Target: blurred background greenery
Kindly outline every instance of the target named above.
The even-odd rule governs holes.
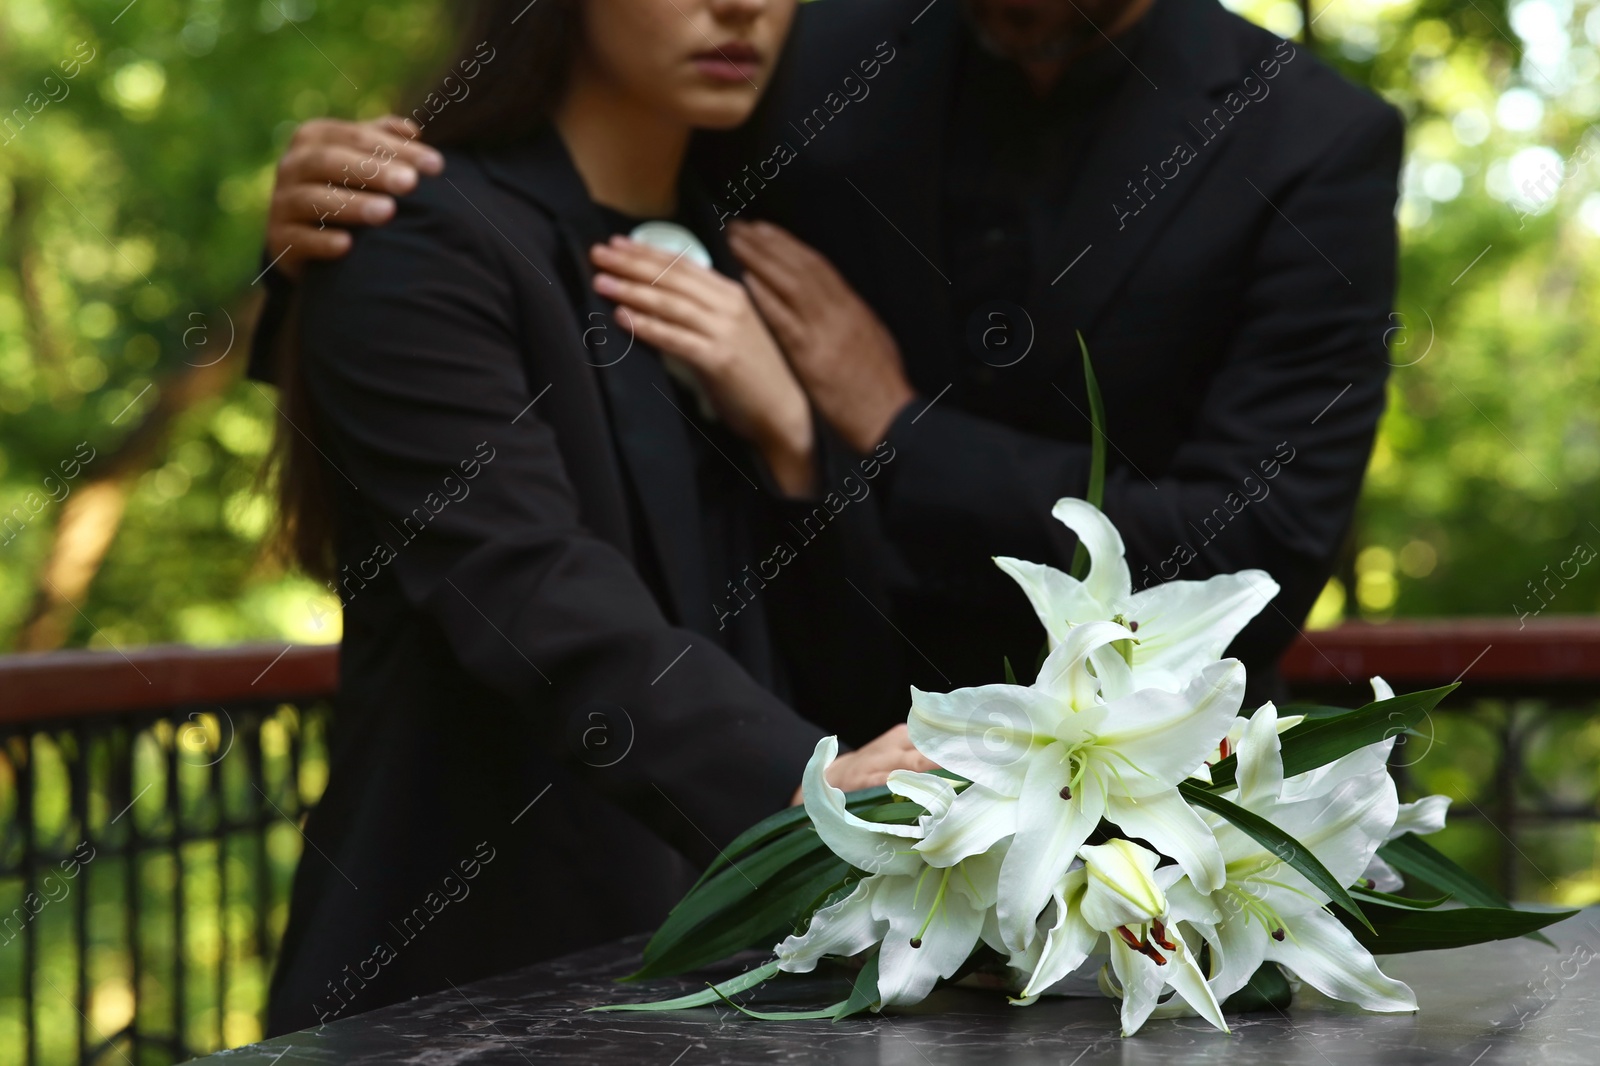
[[[274,418],[272,396],[240,376],[259,287],[260,233],[276,159],[298,121],[324,114],[367,118],[403,105],[402,87],[428,74],[450,38],[446,0],[258,0],[7,0],[0,8],[0,651],[261,640],[337,641],[337,602],[325,589],[262,556],[271,505],[258,478]],[[1410,125],[1401,203],[1402,285],[1393,324],[1391,394],[1348,559],[1315,607],[1315,627],[1349,618],[1593,613],[1600,604],[1600,337],[1600,289],[1600,64],[1600,0],[1321,0],[1312,4],[1316,51],[1403,110]],[[1438,754],[1412,770],[1418,786],[1457,796],[1464,812],[1482,802],[1503,722],[1538,709],[1488,702],[1440,727]],[[1581,708],[1555,716],[1524,753],[1537,777],[1572,804],[1594,803],[1600,718]],[[1569,823],[1527,843],[1524,895],[1578,904],[1600,900],[1595,830]],[[1501,845],[1491,825],[1464,820],[1439,845],[1490,872]],[[1229,0],[1230,6],[1286,37],[1303,33],[1302,8],[1292,0]],[[255,999],[210,1016],[225,1043],[256,1036]],[[94,1002],[112,1028],[130,1000],[113,976]],[[300,842],[289,834],[273,845],[275,877],[285,876]],[[197,882],[194,906],[226,909],[215,888]],[[152,866],[141,879],[155,892],[174,875]]]
[[[443,0],[337,4],[307,0],[7,0],[0,24],[0,517],[33,498],[44,509],[0,530],[0,648],[105,647],[169,641],[211,645],[261,638],[336,641],[336,605],[326,590],[265,560],[258,548],[271,511],[257,478],[274,415],[268,395],[239,377],[258,286],[260,232],[276,158],[298,120],[325,114],[368,117],[396,107],[402,85],[427,74],[449,37]],[[1317,51],[1405,111],[1410,133],[1401,207],[1402,285],[1394,322],[1392,404],[1381,430],[1350,561],[1316,608],[1317,626],[1345,617],[1592,612],[1600,599],[1600,567],[1569,562],[1582,545],[1600,545],[1600,365],[1594,278],[1600,262],[1600,163],[1579,150],[1600,110],[1600,4],[1577,0],[1330,0],[1314,19]],[[1229,0],[1279,34],[1298,35],[1303,17],[1293,0]],[[71,481],[45,483],[73,454],[93,456]],[[1533,596],[1543,577],[1578,569],[1554,595]]]

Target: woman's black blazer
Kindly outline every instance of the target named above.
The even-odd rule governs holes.
[[[309,820],[272,997],[270,1031],[298,1029],[653,926],[687,886],[694,868],[754,820],[786,805],[821,731],[790,710],[719,644],[712,603],[726,575],[706,574],[689,418],[654,353],[630,349],[591,290],[585,248],[604,228],[557,136],[548,133],[506,151],[450,154],[447,172],[401,200],[392,224],[360,234],[345,260],[311,267],[299,298],[300,369],[316,415],[309,427],[335,498],[344,636],[328,788]]]

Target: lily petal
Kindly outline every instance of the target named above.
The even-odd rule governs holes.
[[[957,797],[947,813],[931,825],[923,839],[913,847],[929,865],[945,867],[989,851],[994,844],[1016,831],[1016,798],[998,793],[984,785],[972,784]]]
[[[1430,795],[1413,802],[1400,805],[1393,827],[1388,835],[1389,840],[1407,833],[1422,835],[1430,834],[1443,829],[1451,802],[1449,797],[1444,795]]]
[[[1213,892],[1223,887],[1227,879],[1227,866],[1211,826],[1186,802],[1174,787],[1163,792],[1139,797],[1129,797],[1113,793],[1107,799],[1106,816],[1127,835],[1144,839],[1174,860],[1201,892]]]
[[[1280,586],[1263,570],[1248,570],[1218,575],[1203,581],[1169,581],[1132,594],[1127,609],[1127,618],[1138,623],[1139,646],[1136,661],[1143,684],[1159,683],[1157,673],[1170,678],[1170,687],[1174,690],[1205,665],[1220,658],[1236,636],[1277,594]]]
[[[1372,882],[1372,886],[1377,892],[1397,893],[1406,885],[1403,878],[1387,861],[1375,854],[1363,874],[1364,879]]]
[[[1008,557],[997,557],[993,560],[999,568],[1014,579],[1027,596],[1047,634],[1049,646],[1053,648],[1063,641],[1072,625],[1088,621],[1109,619],[1113,611],[1093,597],[1081,581],[1053,567]]]
[[[917,1003],[926,997],[938,979],[951,977],[967,960],[979,940],[985,912],[970,906],[962,895],[949,889],[939,892],[940,877],[960,876],[956,873],[929,869],[921,877],[898,877],[886,880],[873,895],[872,910],[874,917],[888,920],[889,928],[883,939],[879,957],[879,989],[882,1005]]]
[[[1264,927],[1260,919],[1237,912],[1215,927],[1208,939],[1212,945],[1212,967],[1214,974],[1211,980],[1212,991],[1219,1000],[1225,1000],[1246,985],[1264,962],[1271,933]]]
[[[1252,716],[1239,741],[1237,755],[1238,802],[1248,808],[1253,804],[1274,802],[1279,798],[1283,783],[1282,759],[1275,704],[1269,701],[1261,706]]]
[[[1236,716],[1244,695],[1245,669],[1236,659],[1226,659],[1207,666],[1177,694],[1148,688],[1105,706],[1106,727],[1100,735],[1101,747],[1117,751],[1116,769],[1128,794],[1163,791],[1190,775],[1218,745]]]
[[[1061,793],[1068,788],[1072,774],[1065,746],[1057,741],[1032,758],[1017,804],[1016,833],[1001,868],[996,908],[1003,939],[1010,951],[1022,951],[1034,936],[1036,920],[1073,861],[1077,851],[1099,823],[1105,808],[1105,796],[1095,775],[1086,775],[1068,800]]]
[[[886,784],[891,793],[914,802],[923,807],[928,812],[923,818],[924,824],[943,818],[958,795],[951,781],[939,775],[905,770],[895,770],[888,775]]]
[[[1265,958],[1282,964],[1304,981],[1330,997],[1358,1004],[1368,1010],[1386,1012],[1408,1012],[1417,1010],[1415,995],[1408,986],[1382,973],[1372,956],[1338,920],[1324,910],[1318,909],[1294,918],[1284,942],[1272,942],[1268,946]]]
[[[1126,627],[1111,621],[1094,621],[1073,626],[1063,641],[1049,654],[1040,668],[1034,688],[1048,694],[1064,706],[1065,711],[1080,712],[1093,706],[1102,686],[1101,676],[1086,669],[1092,660],[1097,667],[1103,665],[1102,657],[1094,655],[1097,651],[1117,640],[1131,639],[1133,635]],[[1118,653],[1114,658],[1124,676],[1129,673],[1126,663]],[[1123,682],[1116,687],[1129,688],[1130,684]]]
[[[788,937],[774,948],[782,971],[800,973],[810,972],[823,956],[852,956],[877,943],[888,929],[888,923],[872,916],[871,898],[878,883],[878,878],[869,877],[862,880],[851,894],[814,913],[804,933]]]
[[[1058,700],[1035,688],[997,684],[961,689],[948,693],[929,693],[913,688],[908,723],[910,738],[917,749],[940,766],[1003,793],[1016,796],[1032,755],[1047,743],[1063,710]]]
[[[1055,895],[1054,921],[1044,938],[1044,946],[1030,977],[1020,996],[1014,1001],[1020,1005],[1029,1003],[1078,968],[1088,958],[1101,934],[1083,919],[1079,907],[1086,885],[1086,873],[1082,868],[1069,872]]]
[[[1083,499],[1063,498],[1052,509],[1052,516],[1075,532],[1087,551],[1090,559],[1090,567],[1082,582],[1089,594],[1102,604],[1115,608],[1127,600],[1131,593],[1131,576],[1125,558],[1125,546],[1117,529],[1101,510]]]
[[[1122,990],[1121,1023],[1123,1037],[1134,1036],[1156,1007],[1166,984],[1163,968],[1144,955],[1132,949],[1117,935],[1108,936],[1112,969]]]
[[[826,781],[824,771],[837,755],[838,742],[835,736],[820,739],[804,773],[802,787],[806,811],[822,840],[834,854],[867,873],[908,873],[921,869],[924,863],[909,849],[922,832],[919,826],[869,822],[848,811],[844,793]]]
[[[1166,981],[1176,992],[1179,997],[1216,1028],[1224,1032],[1230,1031],[1213,990],[1190,952],[1180,930],[1169,928],[1169,934],[1177,948],[1168,954],[1168,963],[1164,968]]]

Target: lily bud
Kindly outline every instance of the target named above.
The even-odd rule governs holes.
[[[1086,865],[1087,885],[1080,907],[1081,916],[1092,928],[1107,932],[1122,926],[1138,926],[1159,918],[1167,912],[1165,893],[1152,877],[1160,858],[1155,852],[1123,839],[1114,839],[1103,845],[1085,846],[1078,850]]]

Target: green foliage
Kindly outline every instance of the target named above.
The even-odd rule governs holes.
[[[220,358],[234,383],[182,413],[147,469],[132,471],[126,513],[67,642],[102,647],[175,640],[211,644],[263,638],[337,639],[336,601],[312,583],[261,562],[258,548],[271,511],[257,478],[274,414],[267,395],[238,380],[259,293],[261,230],[276,161],[297,121],[323,114],[368,118],[400,103],[397,86],[425,74],[439,57],[449,6],[433,0],[364,5],[267,0],[257,4],[147,0],[131,5],[85,0],[10,0],[0,11],[0,517],[24,509],[0,535],[0,648],[26,617],[63,503],[95,475],[155,404],[170,376]],[[72,481],[59,476],[81,441],[96,455]]]
[[[0,298],[0,515],[34,496],[46,506],[0,550],[0,643],[25,617],[61,506],[39,490],[81,440],[108,456],[160,394],[145,388],[203,358],[242,359],[259,266],[260,230],[275,161],[295,123],[320,114],[366,117],[407,102],[399,87],[427,74],[448,38],[449,5],[429,0],[380,5],[144,0],[124,10],[86,0],[13,0],[0,22]],[[1316,25],[1319,53],[1402,108],[1410,124],[1402,208],[1402,287],[1392,333],[1392,401],[1375,450],[1352,565],[1319,620],[1342,598],[1363,616],[1592,611],[1600,601],[1600,566],[1573,562],[1579,545],[1600,545],[1600,363],[1593,305],[1600,217],[1596,167],[1575,153],[1600,108],[1592,3],[1579,1],[1557,26],[1565,36],[1518,36],[1533,20],[1515,20],[1506,6],[1406,0],[1322,7]],[[332,640],[331,595],[258,559],[269,510],[256,479],[273,412],[265,394],[238,383],[179,417],[163,450],[133,480],[126,514],[68,643],[221,642],[267,637]],[[1233,0],[1232,7],[1284,34],[1299,29],[1298,6],[1285,0]],[[1560,185],[1518,187],[1552,157],[1564,170]]]

